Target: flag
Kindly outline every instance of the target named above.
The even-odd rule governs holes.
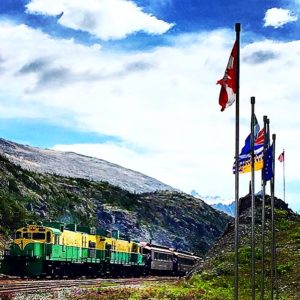
[[[284,162],[284,157],[285,159],[284,155],[285,157],[284,152],[284,151],[279,155],[278,159],[280,162]]]
[[[251,150],[251,134],[249,134],[245,141],[245,144],[241,151],[240,155],[247,154],[249,154]],[[263,136],[263,132],[260,132],[260,127],[257,120],[256,116],[254,114],[254,140],[256,141],[257,138]],[[261,141],[257,141],[261,143]],[[263,141],[262,143],[263,144]]]
[[[263,157],[264,135],[264,129],[263,129],[259,130],[259,126],[258,124],[253,127],[255,128],[254,133],[255,140],[254,145],[254,169],[255,171],[260,170],[263,168]],[[249,135],[245,141],[245,144],[240,154],[239,155],[239,162],[240,164],[239,169],[239,173],[246,173],[251,172],[251,139],[251,135]],[[233,169],[233,173],[235,173],[235,164],[234,162]],[[260,131],[257,133],[258,130]]]
[[[223,111],[234,103],[236,99],[236,93],[237,89],[236,84],[236,76],[237,76],[236,72],[237,60],[237,43],[235,42],[233,47],[231,53],[225,72],[224,77],[216,83],[221,85],[221,88],[219,98],[219,103],[221,107],[221,111]]]
[[[264,181],[268,181],[274,176],[273,167],[273,145],[271,145],[267,150],[265,154],[264,165],[263,172],[262,170],[263,179]]]

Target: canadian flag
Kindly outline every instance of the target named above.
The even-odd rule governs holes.
[[[219,98],[219,103],[221,107],[221,111],[223,111],[234,103],[236,99],[236,89],[237,91],[236,83],[236,79],[237,73],[236,75],[237,55],[237,45],[236,41],[232,49],[231,53],[225,73],[223,78],[216,83],[221,85],[221,88]]]

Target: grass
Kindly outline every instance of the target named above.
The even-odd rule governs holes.
[[[142,299],[161,300],[232,300],[234,297],[234,283],[233,268],[234,254],[229,247],[224,247],[222,251],[208,262],[206,268],[199,274],[197,274],[187,280],[182,279],[175,283],[151,285],[139,288],[124,288],[118,287],[101,289],[101,287],[90,291],[86,290],[76,295],[71,295],[70,299],[77,300],[85,299],[90,300],[102,300],[106,299],[113,300],[138,300]],[[299,299],[300,287],[300,217],[289,221],[284,211],[277,214],[276,228],[277,254],[277,269],[279,292],[279,300],[294,300]],[[251,299],[252,288],[251,285],[251,251],[248,237],[243,237],[241,243],[239,254],[240,261],[239,268],[239,300],[245,300]],[[271,294],[270,265],[271,261],[270,250],[270,233],[268,233],[266,238],[265,277],[265,299],[271,299]],[[256,299],[260,299],[261,275],[261,253],[259,247],[259,241],[257,241],[256,258]],[[286,223],[281,219],[285,219]]]

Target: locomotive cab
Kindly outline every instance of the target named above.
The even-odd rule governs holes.
[[[44,253],[44,245],[53,243],[53,240],[57,239],[58,233],[54,233],[53,230],[37,225],[29,225],[24,227],[17,230],[15,236],[13,243],[10,249],[11,254],[21,256],[27,255],[32,257],[37,256],[42,256]]]
[[[43,273],[43,259],[50,256],[50,245],[57,240],[56,235],[58,237],[60,232],[55,229],[45,227],[41,225],[31,224],[18,229],[15,234],[13,242],[8,251],[6,251],[3,263],[3,272],[10,275],[29,276],[36,276]]]

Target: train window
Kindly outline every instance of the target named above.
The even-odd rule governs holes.
[[[32,235],[32,239],[37,240],[44,240],[45,238],[45,233],[33,233]]]
[[[17,239],[22,238],[22,232],[18,231],[17,230],[15,238]]]
[[[89,241],[88,246],[90,248],[95,248],[96,247],[96,243],[91,241]]]
[[[168,254],[164,253],[156,252],[154,252],[154,259],[159,260],[167,261],[171,261],[172,260],[172,256]]]
[[[194,260],[193,259],[185,258],[181,258],[183,257],[179,258],[179,262],[180,264],[189,265],[193,265],[194,264]]]
[[[23,238],[26,239],[31,239],[32,238],[32,234],[30,233],[23,233]]]
[[[51,242],[51,234],[52,233],[48,232],[46,234],[46,242],[49,243]]]

